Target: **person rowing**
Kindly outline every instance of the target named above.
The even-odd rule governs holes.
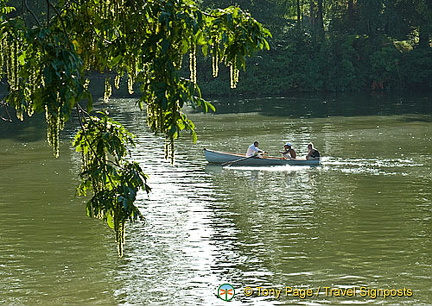
[[[260,142],[256,141],[251,145],[249,146],[246,153],[246,157],[251,157],[256,156],[262,158],[262,154],[266,154],[267,152],[258,148],[259,143]]]
[[[284,146],[284,150],[279,152],[281,153],[283,157],[281,158],[286,159],[295,159],[296,157],[296,153],[294,149],[292,148],[292,144],[290,143],[286,143]]]
[[[314,148],[313,144],[311,143],[309,143],[307,147],[308,149],[308,154],[306,155],[306,159],[309,160],[314,159],[318,159],[320,158],[320,154],[318,150]]]

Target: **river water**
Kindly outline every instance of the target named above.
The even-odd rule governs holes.
[[[343,95],[256,99],[225,99],[215,102],[219,113],[206,115],[187,110],[198,127],[199,141],[194,145],[185,133],[176,144],[177,153],[174,166],[164,159],[163,138],[148,132],[143,114],[138,112],[132,99],[117,99],[108,107],[111,113],[137,135],[137,147],[131,150],[131,155],[150,176],[151,195],[140,194],[137,202],[147,221],[128,225],[124,258],[117,258],[113,232],[100,221],[85,217],[84,199],[74,197],[74,189],[78,182],[79,158],[70,145],[76,122],[70,124],[62,136],[61,158],[55,159],[46,143],[42,118],[25,123],[3,124],[0,135],[0,217],[0,303],[15,305],[43,304],[148,305],[227,305],[218,295],[222,284],[232,285],[235,294],[230,305],[327,305],[342,304],[431,305],[432,244],[431,239],[432,105],[430,96],[363,96]],[[276,155],[286,141],[292,142],[299,155],[306,154],[306,144],[311,140],[324,156],[320,167],[222,167],[207,164],[203,156],[203,148],[243,153],[255,139],[271,155]]]

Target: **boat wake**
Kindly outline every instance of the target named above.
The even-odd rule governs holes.
[[[408,169],[414,167],[422,167],[425,165],[410,159],[353,159],[333,158],[329,157],[322,161],[323,167],[327,170],[339,171],[344,173],[351,174],[360,174],[385,175],[399,175],[397,174],[408,175]]]
[[[383,175],[408,175],[408,169],[414,167],[423,167],[423,164],[410,159],[347,159],[341,158],[323,157],[320,166],[299,166],[287,165],[265,166],[242,166],[238,165],[214,166],[219,168],[219,171],[225,170],[236,171],[252,171],[275,172],[289,172],[306,171],[310,169],[318,169],[321,171],[336,171],[348,174],[360,174]]]

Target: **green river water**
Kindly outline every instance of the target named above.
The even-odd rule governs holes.
[[[164,159],[163,138],[149,133],[142,113],[138,112],[132,99],[116,99],[109,111],[136,134],[137,147],[132,149],[132,156],[150,176],[151,194],[140,194],[137,202],[147,221],[128,225],[124,258],[117,258],[113,232],[100,221],[85,216],[85,200],[75,197],[74,188],[78,184],[79,158],[70,145],[76,122],[70,123],[62,136],[61,158],[55,160],[46,142],[43,118],[23,123],[1,123],[0,142],[0,304],[9,305],[277,305],[334,305],[343,304],[432,305],[432,245],[431,241],[432,223],[432,108],[431,95],[404,96],[375,95],[371,96],[339,95],[257,99],[223,99],[215,102],[219,113],[204,115],[187,110],[198,127],[199,141],[194,145],[186,134],[177,143],[177,154],[174,166]],[[320,167],[223,167],[206,164],[202,148],[244,153],[255,139],[271,155],[277,155],[286,141],[292,142],[299,155],[306,155],[306,146],[311,140],[324,156]],[[232,285],[235,295],[229,304],[216,296],[222,283]]]

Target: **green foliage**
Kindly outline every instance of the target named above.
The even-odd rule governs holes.
[[[125,226],[127,220],[133,221],[143,217],[134,203],[139,189],[143,189],[148,193],[152,189],[146,184],[148,176],[143,171],[138,163],[127,160],[127,145],[134,145],[133,136],[124,126],[108,117],[107,113],[99,113],[100,116],[88,116],[80,131],[76,134],[73,144],[78,152],[81,152],[83,164],[80,176],[82,181],[77,189],[77,193],[82,196],[86,196],[88,192],[92,191],[93,195],[87,204],[87,214],[91,217],[95,217],[106,221],[110,227],[115,229],[120,257],[123,253]]]
[[[351,35],[340,37],[335,37],[327,42],[320,51],[324,58],[325,64],[322,68],[325,78],[324,88],[328,91],[332,91],[339,92],[351,90],[360,85],[359,79],[357,77],[358,65],[359,67],[358,58],[358,54],[355,46],[356,38]]]
[[[371,69],[370,70],[370,78],[373,82],[378,83],[378,88],[385,88],[389,89],[394,86],[399,84],[399,73],[398,68],[399,58],[399,54],[395,47],[391,46],[392,47],[385,47],[380,50],[375,52],[371,55],[369,60]]]
[[[412,90],[420,90],[426,88],[432,88],[432,48],[426,49],[419,48],[412,51],[402,54],[400,62],[400,71],[401,79],[407,81],[406,88]]]

